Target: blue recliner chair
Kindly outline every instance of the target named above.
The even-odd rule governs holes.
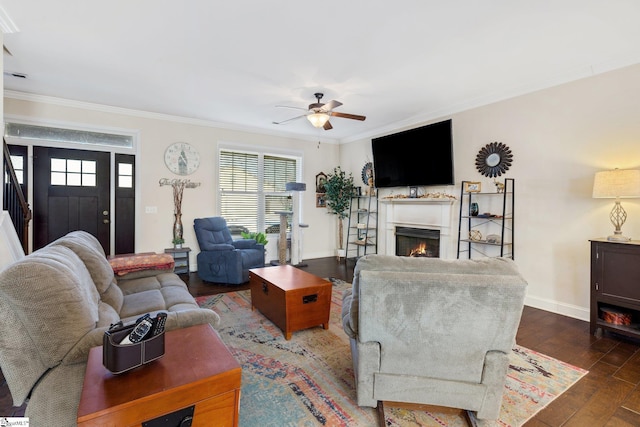
[[[265,267],[265,254],[264,245],[256,243],[254,239],[245,239],[233,240],[225,219],[221,217],[194,219],[194,226],[195,232],[201,252],[197,256],[197,273],[202,280],[215,283],[242,284],[249,280],[249,269],[254,268]]]

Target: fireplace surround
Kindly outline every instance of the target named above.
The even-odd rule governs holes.
[[[455,238],[453,234],[454,208],[455,199],[445,198],[388,198],[380,197],[380,207],[378,253],[389,255],[396,255],[396,227],[402,227],[431,230],[439,233],[439,241],[438,254],[440,258],[449,259],[455,258]]]

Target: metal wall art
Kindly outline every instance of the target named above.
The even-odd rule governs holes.
[[[367,186],[371,186],[374,184],[369,180],[374,178],[373,177],[373,166],[372,162],[367,162],[363,167],[361,172],[361,176],[363,183]]]
[[[500,142],[493,142],[480,149],[476,159],[476,167],[481,174],[487,177],[495,177],[500,176],[508,170],[511,165],[513,160],[513,156],[511,151],[507,145]]]

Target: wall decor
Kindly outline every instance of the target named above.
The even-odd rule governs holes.
[[[327,179],[327,175],[322,172],[320,172],[320,173],[316,175],[316,193],[326,193],[326,189],[325,186]]]
[[[326,206],[326,194],[324,193],[316,193],[316,207],[319,208],[325,208]]]
[[[513,156],[511,151],[506,144],[499,142],[493,142],[480,149],[477,155],[475,164],[479,172],[484,176],[493,178],[494,177],[500,176],[508,170],[511,165],[513,160]]]
[[[475,192],[481,192],[481,182],[471,182],[465,181],[464,184],[464,192],[472,193]]]
[[[175,244],[180,244],[184,243],[183,234],[183,227],[181,219],[182,215],[181,204],[182,206],[183,192],[185,188],[195,188],[201,185],[200,183],[192,182],[187,179],[171,179],[163,178],[159,180],[159,186],[170,186],[173,188],[174,210],[173,238],[172,242]]]
[[[361,176],[362,180],[365,185],[370,187],[373,186],[373,181],[369,181],[374,179],[373,178],[373,166],[372,162],[367,162],[363,167],[361,174]]]
[[[164,159],[166,167],[173,173],[180,175],[189,175],[193,173],[198,169],[200,162],[200,155],[194,147],[187,143],[182,142],[178,142],[170,145],[165,151]]]

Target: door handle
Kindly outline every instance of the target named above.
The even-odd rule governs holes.
[[[109,224],[110,223],[109,219],[103,219],[103,223],[105,224]]]

